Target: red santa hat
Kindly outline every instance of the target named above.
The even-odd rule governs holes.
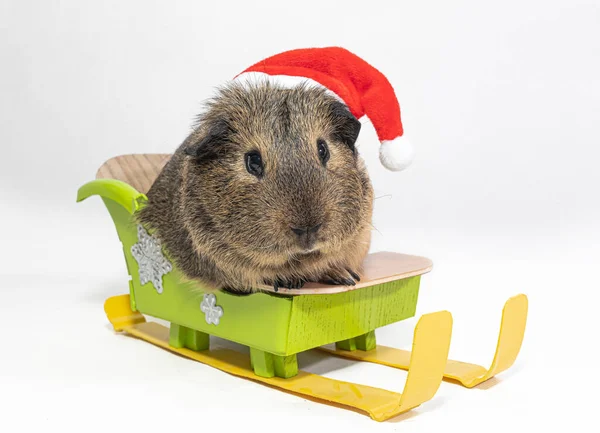
[[[388,170],[399,171],[409,166],[415,154],[409,141],[403,137],[404,132],[400,112],[400,108],[393,88],[385,76],[379,71],[361,58],[345,49],[338,47],[326,47],[324,48],[305,48],[286,51],[261,60],[240,73],[233,79],[251,82],[266,79],[288,87],[304,82],[309,82],[325,88],[345,103],[353,115],[358,119],[368,116],[375,129],[380,142],[380,161]]]

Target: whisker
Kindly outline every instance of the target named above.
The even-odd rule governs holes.
[[[376,230],[379,234],[383,234],[372,224],[371,223],[372,228]]]

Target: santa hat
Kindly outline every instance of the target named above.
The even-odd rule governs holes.
[[[380,142],[380,161],[388,170],[399,171],[409,166],[415,154],[411,145],[404,137],[399,105],[393,88],[385,76],[379,71],[359,57],[345,49],[338,47],[327,47],[323,48],[305,48],[286,51],[267,58],[256,63],[237,75],[233,80],[252,82],[268,80],[287,87],[293,86],[305,81],[323,87],[344,102],[355,117],[360,120],[364,115],[369,118],[375,129]]]

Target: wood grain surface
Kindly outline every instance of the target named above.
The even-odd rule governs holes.
[[[368,255],[365,259],[363,272],[360,276],[362,280],[354,286],[336,286],[313,283],[309,283],[300,289],[291,289],[279,288],[277,293],[286,294],[302,295],[309,294],[330,294],[344,292],[358,289],[369,286],[407,278],[427,273],[432,270],[433,264],[431,260],[420,256],[416,256],[393,252],[376,252]],[[260,289],[266,291],[275,292],[272,286],[261,286]]]
[[[111,158],[102,165],[97,172],[96,178],[101,179],[116,179],[127,183],[143,194],[147,193],[160,172],[171,156],[171,154],[132,154],[128,155],[122,155]]]

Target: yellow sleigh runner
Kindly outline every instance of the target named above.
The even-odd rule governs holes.
[[[528,299],[523,293],[509,299],[506,303],[503,310],[498,341],[493,359],[489,369],[479,365],[453,360],[447,360],[443,374],[444,378],[455,381],[468,388],[475,387],[511,367],[517,358],[523,341],[528,309]],[[404,370],[409,370],[411,361],[411,352],[384,346],[378,346],[369,351],[347,350],[337,347],[333,349],[322,347],[322,351],[350,359],[374,363]]]
[[[522,294],[509,298],[504,307],[496,352],[489,368],[448,359],[453,319],[448,311],[440,311],[423,315],[415,326],[411,351],[376,345],[375,329],[415,316],[421,276],[431,271],[432,263],[426,258],[387,252],[371,254],[366,258],[364,276],[358,285],[350,287],[309,284],[301,289],[281,289],[276,293],[266,286],[260,293],[242,296],[224,292],[210,293],[182,281],[181,275],[151,233],[134,222],[133,215],[146,201],[145,193],[171,155],[125,155],[108,160],[99,170],[96,179],[82,186],[78,192],[77,201],[96,195],[101,197],[114,223],[122,245],[129,275],[129,293],[109,298],[105,303],[105,312],[114,329],[222,371],[320,402],[348,408],[368,415],[376,421],[384,421],[415,408],[434,397],[444,378],[471,388],[510,368],[516,360],[522,344],[527,317],[528,299]],[[331,379],[298,369],[297,353],[316,350],[333,355],[408,370],[403,393]],[[250,355],[227,349],[210,347],[210,335],[250,347]],[[169,327],[147,320],[146,316],[168,321]],[[334,349],[325,347],[334,344]]]

